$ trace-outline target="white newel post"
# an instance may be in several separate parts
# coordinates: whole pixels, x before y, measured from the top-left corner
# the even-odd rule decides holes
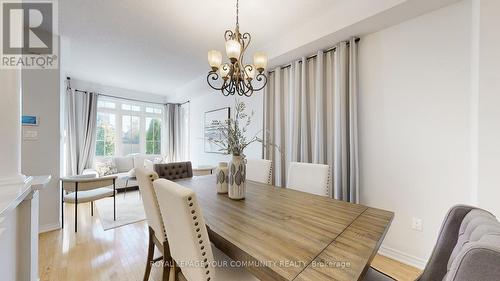
[[[0,106],[1,126],[2,138],[0,148],[0,154],[1,158],[0,165],[0,189],[2,185],[24,182],[25,178],[21,173],[21,86],[21,70],[6,70],[2,69],[0,72],[0,83],[1,99]]]

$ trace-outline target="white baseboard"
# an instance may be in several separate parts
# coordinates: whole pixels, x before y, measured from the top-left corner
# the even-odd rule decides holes
[[[381,246],[379,250],[379,254],[398,261],[409,265],[420,269],[424,269],[427,262],[426,260],[410,255],[401,251],[384,246]]]
[[[59,229],[61,228],[61,226],[59,222],[58,223],[54,223],[50,224],[42,225],[39,226],[39,234]]]

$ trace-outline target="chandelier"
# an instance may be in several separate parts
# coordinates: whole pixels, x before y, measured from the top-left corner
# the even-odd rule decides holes
[[[207,76],[207,81],[210,87],[218,91],[221,91],[224,96],[235,95],[245,96],[250,97],[254,91],[258,91],[264,88],[267,83],[267,76],[263,73],[267,65],[267,58],[266,54],[262,52],[258,52],[254,54],[254,59],[253,64],[244,64],[243,60],[245,52],[251,40],[251,35],[248,33],[241,34],[239,30],[239,0],[236,1],[236,26],[234,31],[226,30],[224,34],[226,54],[231,63],[223,63],[221,51],[213,50],[208,51],[208,61],[211,68]],[[219,80],[220,87],[212,83]],[[257,85],[254,86],[255,81],[258,81]]]

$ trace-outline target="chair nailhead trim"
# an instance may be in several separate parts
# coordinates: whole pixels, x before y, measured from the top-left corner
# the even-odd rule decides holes
[[[193,202],[189,202],[193,199],[190,195],[187,199],[188,206],[190,207],[193,221],[194,221],[194,226],[197,227],[195,230],[198,234],[197,233],[197,237],[199,240],[201,254],[204,257],[206,254],[205,250],[204,252],[205,247],[204,240],[200,238],[202,238],[202,237],[201,233],[199,233],[201,230],[198,226],[197,216],[195,215],[196,211],[193,206],[194,206]],[[208,269],[209,265],[205,263],[204,268]],[[207,263],[207,258],[204,258],[202,262]],[[210,271],[209,270],[207,270],[205,275],[209,275]],[[207,276],[207,281],[211,280],[210,276]]]

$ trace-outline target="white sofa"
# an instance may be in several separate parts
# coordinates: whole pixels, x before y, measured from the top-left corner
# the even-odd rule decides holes
[[[153,161],[159,158],[164,159],[164,157],[160,155],[154,155],[134,154],[136,155],[123,156],[105,157],[101,157],[97,158],[94,162],[96,163],[101,162],[106,162],[110,160],[114,163],[117,169],[117,173],[112,175],[117,175],[116,184],[116,189],[122,189],[126,187],[130,187],[139,186],[135,177],[135,168],[146,168],[151,169],[154,167],[145,167],[145,160]],[[99,177],[99,174],[95,168],[95,163],[93,168],[83,170],[83,174],[93,174],[97,177]],[[131,177],[134,179],[129,179],[127,184],[127,178]]]

